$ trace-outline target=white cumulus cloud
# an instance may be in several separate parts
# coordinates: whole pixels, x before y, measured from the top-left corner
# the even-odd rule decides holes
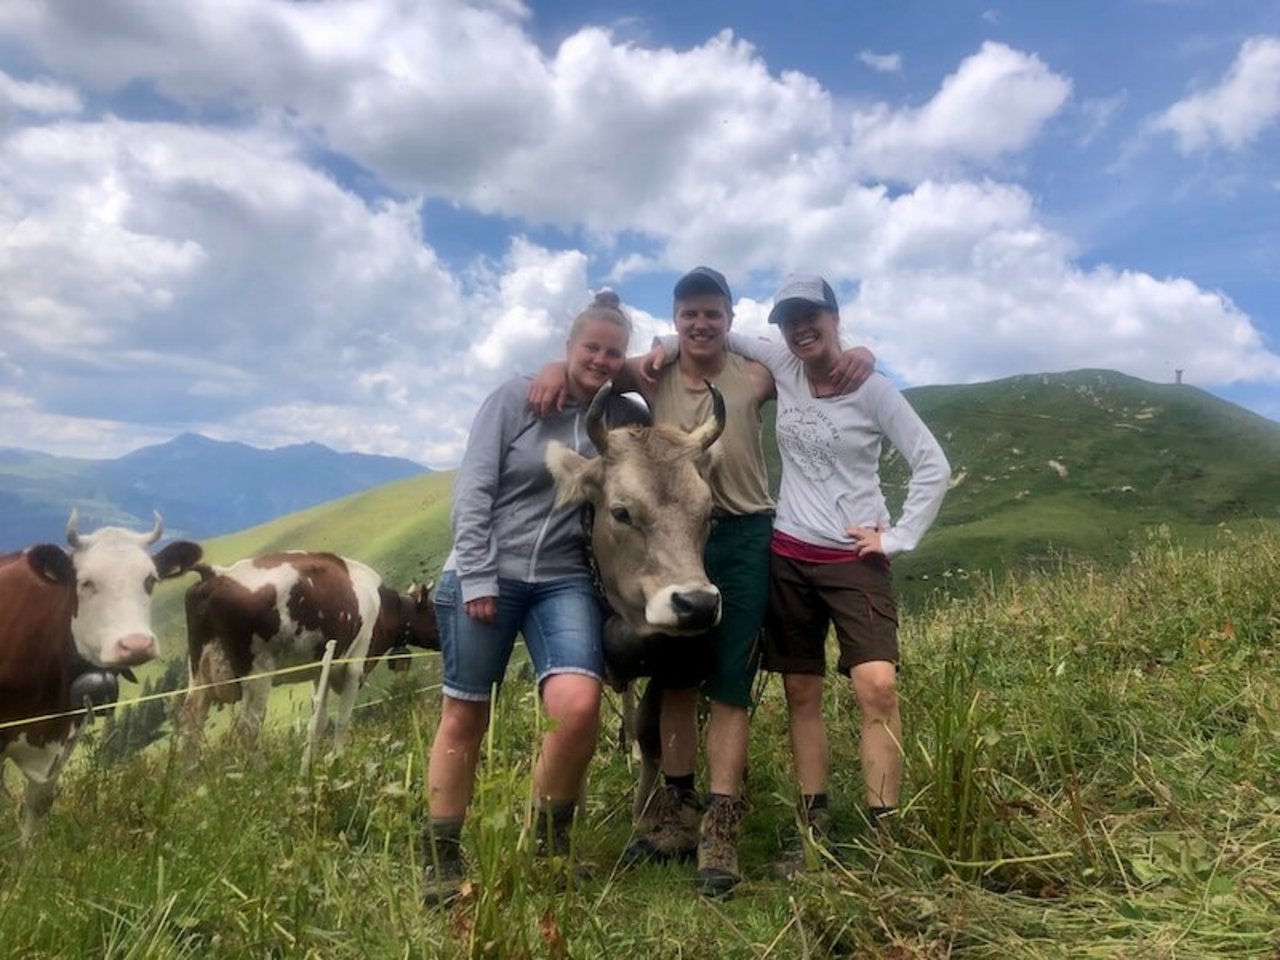
[[[919,180],[957,166],[982,166],[1025,148],[1066,101],[1071,91],[1071,81],[1049,69],[1039,58],[995,42],[987,42],[944,81],[935,97],[916,110],[895,110],[885,106],[854,114],[852,139],[862,172],[872,177],[903,181]]]
[[[1246,146],[1280,118],[1280,37],[1260,36],[1245,41],[1225,76],[1216,85],[1177,102],[1164,111],[1154,122],[1155,129],[1173,134],[1177,139],[1181,153],[1190,153],[1216,146],[1234,150]]]

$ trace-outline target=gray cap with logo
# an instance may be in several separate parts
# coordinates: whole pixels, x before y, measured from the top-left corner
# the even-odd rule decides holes
[[[815,275],[790,275],[783,282],[774,295],[774,305],[768,317],[768,323],[778,324],[804,312],[812,311],[815,306],[838,314],[838,303],[833,289],[822,277]]]

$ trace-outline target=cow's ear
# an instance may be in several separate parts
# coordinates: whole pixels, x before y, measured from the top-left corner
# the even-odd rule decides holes
[[[39,544],[26,550],[26,559],[32,571],[42,578],[57,584],[69,586],[75,583],[75,570],[73,561],[63,549],[53,544]]]
[[[153,557],[159,579],[166,579],[178,576],[189,571],[199,562],[203,555],[202,547],[193,542],[179,539],[168,544]]]
[[[545,461],[555,481],[557,492],[557,506],[581,503],[598,498],[602,483],[603,463],[601,458],[586,458],[557,441],[553,441],[548,445]]]

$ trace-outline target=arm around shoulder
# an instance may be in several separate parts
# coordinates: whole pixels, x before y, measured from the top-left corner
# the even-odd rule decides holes
[[[772,372],[776,371],[779,365],[791,357],[790,349],[783,343],[730,331],[726,338],[726,345],[730,351],[762,365]]]

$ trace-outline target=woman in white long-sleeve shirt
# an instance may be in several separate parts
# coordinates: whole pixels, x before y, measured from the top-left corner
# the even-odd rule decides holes
[[[827,736],[821,710],[827,632],[834,623],[840,653],[837,670],[850,678],[862,716],[860,753],[870,822],[876,826],[897,807],[902,779],[902,725],[896,691],[898,652],[896,607],[888,557],[914,548],[936,516],[948,486],[950,469],[940,445],[900,392],[878,372],[853,394],[837,395],[830,380],[831,365],[840,352],[838,303],[830,285],[819,276],[794,276],[779,288],[768,321],[780,325],[784,345],[731,334],[728,347],[770,368],[778,391],[777,438],[784,467],[771,548],[770,605],[764,667],[784,675],[794,767],[799,784],[804,819],[819,832],[827,830]],[[883,441],[893,443],[910,465],[911,477],[902,515],[893,523],[880,487],[879,462]],[[794,851],[779,865],[787,872],[803,864]]]

